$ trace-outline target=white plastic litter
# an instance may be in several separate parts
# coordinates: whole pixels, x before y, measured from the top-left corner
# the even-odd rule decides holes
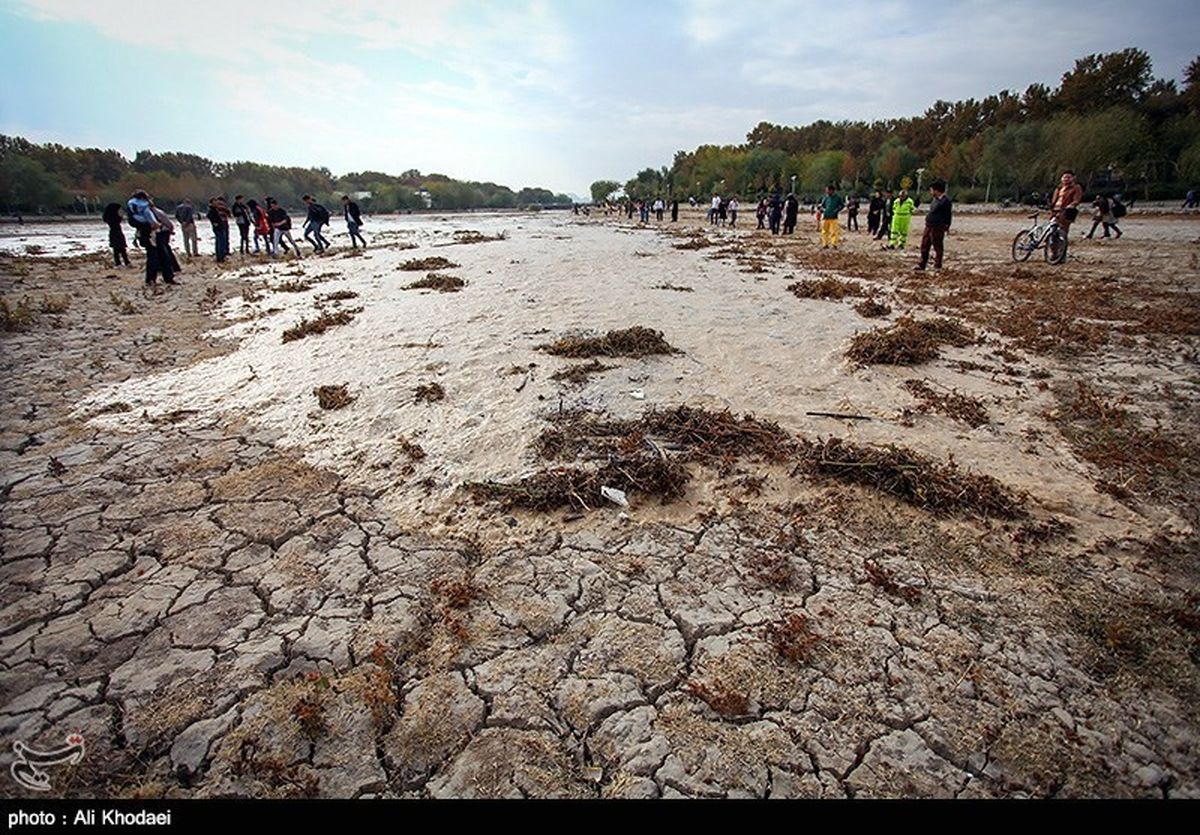
[[[602,497],[613,503],[623,507],[629,506],[626,494],[624,491],[606,486],[601,486],[600,491]]]

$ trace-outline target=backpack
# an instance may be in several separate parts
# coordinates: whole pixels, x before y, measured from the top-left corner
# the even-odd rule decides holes
[[[1127,212],[1126,206],[1114,197],[1112,203],[1111,212],[1113,217],[1118,219],[1124,217]]]
[[[314,212],[316,220],[323,224],[329,223],[331,217],[329,212],[323,205],[314,202],[313,204]]]

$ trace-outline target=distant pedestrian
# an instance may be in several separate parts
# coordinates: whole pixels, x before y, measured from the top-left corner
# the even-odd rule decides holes
[[[875,190],[871,195],[869,199],[867,216],[868,226],[868,234],[873,237],[877,234],[880,226],[883,204],[883,200],[879,191]]]
[[[154,199],[150,199],[151,209],[158,221],[159,227],[154,236],[154,242],[162,262],[169,265],[173,274],[177,274],[182,272],[181,266],[170,245],[170,239],[174,231],[174,227],[166,213],[154,204]],[[164,278],[164,282],[170,284],[177,284],[172,278]]]
[[[330,221],[330,214],[326,208],[309,195],[305,194],[302,198],[307,207],[306,223],[312,234],[312,239],[306,231],[305,238],[313,241],[316,254],[324,252],[330,245],[321,232],[322,227]]]
[[[292,224],[290,216],[285,209],[281,207],[275,199],[267,197],[268,219],[273,231],[273,243],[275,250],[274,257],[278,256],[282,243],[286,240],[294,251],[297,258],[303,257],[299,247],[294,240],[290,231]]]
[[[273,255],[273,249],[271,229],[265,209],[252,198],[247,205],[250,211],[254,232],[255,253],[260,253],[260,239],[268,255]]]
[[[352,244],[353,248],[357,249],[359,241],[365,250],[367,245],[365,240],[361,235],[359,231],[362,225],[362,221],[358,205],[354,202],[350,200],[349,196],[343,195],[341,199],[343,204],[343,215]]]
[[[765,223],[768,211],[768,204],[766,198],[761,198],[756,208],[757,229],[763,229],[767,227]]]
[[[783,234],[792,234],[796,228],[799,208],[799,201],[794,193],[789,193],[784,203]]]
[[[769,225],[772,236],[780,234],[782,221],[784,210],[784,204],[778,193],[772,195],[769,206]]]
[[[934,269],[941,269],[944,251],[944,239],[951,226],[952,203],[946,193],[946,185],[941,179],[929,184],[932,200],[925,218],[925,226],[920,247],[921,258],[919,263],[914,269],[920,271],[926,270],[931,247],[934,253]]]
[[[231,212],[239,231],[239,254],[250,254],[250,243],[249,232],[252,221],[249,209],[242,195],[236,195],[234,204],[231,208]]]
[[[130,223],[136,228],[139,243],[146,253],[146,262],[145,285],[152,288],[156,285],[158,276],[162,275],[165,282],[173,279],[173,272],[169,263],[162,261],[154,237],[158,230],[159,224],[150,202],[149,196],[143,189],[133,192],[126,205]]]
[[[726,224],[728,217],[728,200],[723,198],[722,198],[718,207],[718,216],[720,225],[723,226]]]
[[[730,198],[728,205],[729,224],[731,228],[735,227],[739,206],[739,202],[735,196]]]
[[[711,207],[709,211],[709,221],[711,225],[717,225],[719,212],[722,204],[722,200],[720,196],[714,193],[711,203]]]
[[[1182,207],[1184,210],[1200,207],[1200,200],[1195,189],[1190,189],[1185,196],[1185,200]]]
[[[888,249],[905,249],[912,215],[915,209],[915,203],[909,196],[907,190],[902,189],[893,204],[891,226]]]
[[[119,267],[123,264],[126,268],[131,266],[128,256],[127,241],[122,229],[123,220],[120,205],[114,201],[105,206],[102,217],[104,221],[109,227],[109,244],[113,251],[114,261],[114,266]]]
[[[847,230],[859,231],[859,227],[857,218],[859,210],[860,202],[859,198],[857,194],[853,194],[846,203],[847,215]]]
[[[822,248],[837,248],[840,242],[840,226],[838,218],[840,211],[845,207],[845,201],[836,191],[834,185],[830,184],[825,188],[825,195],[820,203],[822,220],[820,235]]]
[[[657,222],[662,222],[665,208],[665,202],[660,198],[656,198],[653,204],[653,209],[655,213]]]
[[[673,199],[671,205],[671,222],[678,222],[679,207],[679,203],[678,199]]]
[[[875,235],[875,240],[881,240],[886,236],[890,236],[891,225],[893,217],[894,207],[893,189],[887,188],[882,198],[882,206],[880,216],[880,223]]]
[[[215,240],[215,255],[218,263],[223,262],[230,253],[229,238],[229,221],[231,213],[223,197],[214,197],[209,199],[209,208],[206,216],[211,225]]]
[[[185,199],[175,208],[175,217],[180,226],[180,230],[186,255],[191,256],[198,255],[198,238],[195,220],[195,212],[190,199]]]

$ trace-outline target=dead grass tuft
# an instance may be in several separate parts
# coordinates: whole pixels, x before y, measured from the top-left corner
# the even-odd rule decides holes
[[[550,376],[552,380],[579,385],[588,382],[592,375],[602,373],[617,367],[613,365],[605,365],[594,359],[586,363],[574,363]],[[524,369],[520,369],[524,374]]]
[[[861,364],[913,365],[926,362],[937,357],[941,346],[946,343],[960,348],[973,343],[977,337],[961,323],[945,318],[919,320],[905,316],[889,327],[859,333],[855,335],[846,354],[848,358]]]
[[[583,337],[564,337],[554,342],[538,346],[539,349],[551,354],[575,358],[587,358],[599,356],[617,356],[640,357],[649,355],[682,353],[666,342],[663,332],[640,326],[635,326],[630,328],[610,331],[603,336]]]
[[[990,423],[988,413],[981,401],[952,389],[948,392],[935,390],[925,380],[909,379],[904,382],[905,388],[921,402],[921,410],[926,411],[931,410],[964,422],[974,428]]]
[[[406,285],[404,289],[432,289],[442,293],[457,292],[465,286],[466,282],[462,278],[440,273],[431,273],[424,278]]]
[[[787,290],[799,298],[810,299],[840,300],[847,297],[863,296],[863,287],[858,283],[827,276],[817,279],[809,279],[801,280],[787,286]]]
[[[446,395],[444,389],[440,384],[434,382],[420,384],[414,390],[414,402],[421,403],[421,402],[430,403],[441,401],[445,399]]]
[[[403,271],[432,271],[457,268],[459,265],[443,257],[437,256],[433,256],[420,259],[411,259],[400,264],[397,269]]]
[[[783,616],[767,624],[764,629],[764,636],[777,655],[787,661],[794,663],[809,663],[822,638],[812,630],[811,620],[807,614],[795,612]]]
[[[318,399],[320,408],[324,410],[337,410],[348,406],[355,398],[350,395],[345,384],[339,385],[324,385],[314,389],[313,393]]]
[[[873,297],[869,297],[855,305],[854,310],[861,316],[865,318],[878,318],[889,315],[892,311],[891,307],[885,303],[879,302]]]
[[[1022,505],[1022,499],[990,476],[962,471],[952,459],[946,464],[935,463],[910,450],[892,445],[883,448],[860,446],[834,437],[823,441],[802,443],[801,462],[796,470],[805,469],[814,474],[846,482],[865,485],[894,496],[910,504],[936,513],[967,512],[986,517],[1021,518],[1027,515]]]
[[[282,342],[286,343],[304,338],[313,335],[319,335],[333,327],[349,324],[353,320],[355,311],[344,311],[326,312],[312,320],[302,318],[299,322],[285,330],[282,335]]]

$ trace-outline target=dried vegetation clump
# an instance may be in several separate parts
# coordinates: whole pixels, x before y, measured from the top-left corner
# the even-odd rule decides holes
[[[405,289],[430,289],[445,293],[450,292],[457,292],[465,286],[465,281],[459,277],[434,272],[429,274],[424,278],[413,282],[405,286]]]
[[[334,312],[326,312],[311,320],[303,318],[294,325],[284,330],[282,336],[282,342],[286,343],[301,339],[309,336],[321,334],[333,327],[345,325],[353,321],[356,311],[343,310]]]
[[[684,241],[674,244],[673,247],[678,250],[697,250],[715,246],[714,242],[703,236],[697,236]]]
[[[504,232],[494,235],[489,235],[473,230],[459,230],[453,233],[454,244],[473,244],[506,240],[507,234]]]
[[[611,330],[602,336],[582,336],[564,337],[552,343],[540,345],[539,349],[551,354],[573,358],[587,358],[599,356],[614,356],[641,357],[651,355],[681,353],[666,341],[661,331],[639,326],[624,329]]]
[[[956,390],[944,391],[936,391],[926,380],[909,379],[904,382],[905,388],[920,401],[922,410],[937,412],[961,421],[974,428],[990,423],[986,408],[980,400],[961,393]]]
[[[420,403],[423,402],[428,403],[437,402],[445,399],[446,395],[444,389],[438,382],[420,384],[414,390],[414,402]]]
[[[990,476],[963,471],[952,459],[944,464],[933,462],[910,450],[892,445],[882,448],[857,445],[837,438],[830,438],[823,441],[803,443],[798,469],[840,481],[867,486],[896,497],[908,503],[935,513],[966,512],[984,517],[1021,518],[1027,516],[1021,498]]]
[[[892,311],[891,307],[885,303],[877,301],[874,297],[869,297],[855,305],[854,310],[861,316],[865,318],[878,318],[889,315]]]
[[[848,297],[856,297],[864,295],[862,286],[858,283],[826,276],[818,279],[807,279],[798,281],[788,285],[786,289],[798,298],[807,299],[817,299],[838,300]]]
[[[976,341],[975,335],[959,322],[946,318],[919,320],[906,316],[887,328],[870,330],[855,335],[846,354],[849,359],[861,364],[917,365],[936,358],[942,345],[948,344],[957,347],[964,347]]]
[[[1120,498],[1135,493],[1156,494],[1173,482],[1194,482],[1196,463],[1195,450],[1181,440],[1168,434],[1160,424],[1148,426],[1128,409],[1131,400],[1127,395],[1114,401],[1106,400],[1096,388],[1084,382],[1078,382],[1073,390],[1068,389],[1059,393],[1060,407],[1050,415],[1078,456],[1098,467],[1104,479],[1099,486],[1105,491]]]
[[[613,365],[605,365],[594,359],[589,362],[583,363],[574,363],[551,375],[551,379],[577,385],[581,385],[587,382],[592,376],[617,367]],[[520,369],[523,374],[524,369]]]
[[[411,259],[399,265],[398,269],[404,271],[434,271],[446,269],[453,269],[459,267],[459,265],[443,257],[437,256],[433,256],[420,259]]]
[[[349,394],[346,384],[340,385],[324,385],[314,389],[313,393],[318,399],[320,408],[324,410],[337,410],[349,405],[355,399]]]
[[[809,663],[823,638],[812,630],[811,618],[805,613],[794,612],[783,616],[767,624],[764,629],[764,636],[768,643],[780,658],[793,663]]]

